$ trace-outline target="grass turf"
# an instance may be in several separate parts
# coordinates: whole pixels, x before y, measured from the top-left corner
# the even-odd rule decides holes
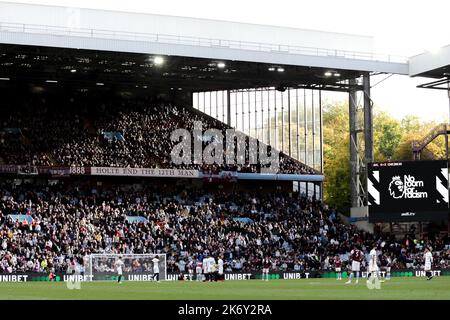
[[[381,290],[369,290],[364,279],[360,280],[359,284],[345,285],[344,280],[324,279],[277,280],[266,282],[260,280],[238,281],[230,281],[214,283],[204,283],[192,281],[170,281],[157,283],[151,282],[126,282],[119,284],[112,282],[91,282],[81,283],[81,290],[68,290],[64,282],[50,282],[0,283],[0,299],[99,299],[103,300],[116,299],[160,299],[187,300],[228,299],[245,300],[249,299],[258,300],[285,299],[351,299],[355,300],[380,299],[403,299],[407,300],[428,299],[441,299],[450,300],[450,277],[439,277],[427,282],[425,278],[394,278],[381,284]]]

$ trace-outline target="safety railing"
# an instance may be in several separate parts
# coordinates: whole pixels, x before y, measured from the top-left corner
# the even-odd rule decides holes
[[[213,47],[276,53],[284,53],[300,55],[309,55],[321,57],[331,57],[362,60],[397,63],[407,63],[407,57],[394,55],[342,50],[275,44],[208,38],[161,34],[107,30],[59,26],[53,26],[30,24],[0,22],[0,31],[13,32],[18,32],[32,34],[45,34],[59,36],[69,36],[119,40],[125,40],[151,42],[208,47]]]
[[[425,137],[420,140],[416,140],[412,141],[412,151],[416,153],[422,151],[428,144],[434,140],[437,136],[445,134],[448,132],[449,128],[448,124],[444,123],[442,123],[433,128]]]

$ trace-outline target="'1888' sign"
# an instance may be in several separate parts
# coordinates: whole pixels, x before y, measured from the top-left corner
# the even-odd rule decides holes
[[[89,168],[81,167],[70,167],[70,174],[73,175],[82,175],[89,174],[86,169],[88,169]]]

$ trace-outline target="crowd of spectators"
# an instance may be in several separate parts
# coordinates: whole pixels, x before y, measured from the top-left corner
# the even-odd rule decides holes
[[[65,184],[48,185],[24,184],[13,186],[4,184],[0,186],[0,273],[35,271],[65,271],[70,257],[85,262],[85,257],[91,253],[166,253],[168,272],[184,271],[188,263],[208,254],[216,257],[224,255],[225,271],[248,271],[261,269],[264,256],[271,256],[274,270],[285,271],[327,270],[333,268],[332,260],[335,255],[340,255],[344,262],[348,261],[348,254],[355,244],[367,253],[376,241],[385,257],[390,257],[394,268],[418,268],[422,265],[423,245],[432,245],[436,268],[450,267],[450,239],[430,239],[423,241],[397,240],[392,236],[367,233],[341,221],[338,214],[321,203],[297,193],[278,192],[274,193],[232,192],[209,192],[193,187],[171,185],[124,185],[96,186],[81,184]],[[32,217],[32,222],[12,221],[9,214],[26,214]],[[128,222],[126,216],[144,216],[148,222]]]
[[[172,161],[170,152],[176,143],[170,140],[171,133],[176,129],[183,128],[192,132],[196,121],[201,122],[203,131],[212,128],[225,132],[229,127],[223,123],[191,108],[185,108],[166,103],[153,103],[138,101],[120,101],[97,105],[81,106],[71,101],[61,109],[55,101],[38,100],[24,106],[13,108],[2,115],[3,120],[0,124],[0,156],[5,164],[44,166],[84,166],[117,167],[176,168],[203,170],[209,172],[226,171],[261,172],[261,165],[251,164],[247,154],[244,164],[212,164],[196,163],[175,165]],[[286,155],[281,152],[278,172],[285,173],[310,174],[317,173],[313,169]],[[123,138],[105,137],[105,133],[118,133]],[[15,128],[18,132],[8,132],[7,128]],[[211,141],[203,140],[204,146]]]

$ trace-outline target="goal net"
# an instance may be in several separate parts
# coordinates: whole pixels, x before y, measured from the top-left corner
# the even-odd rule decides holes
[[[166,264],[166,254],[90,254],[84,271],[91,281],[104,280],[117,280],[118,276],[116,262],[120,259],[123,263],[122,270],[125,281],[154,281],[155,270],[159,269],[159,280],[166,280],[166,273],[167,269]]]

